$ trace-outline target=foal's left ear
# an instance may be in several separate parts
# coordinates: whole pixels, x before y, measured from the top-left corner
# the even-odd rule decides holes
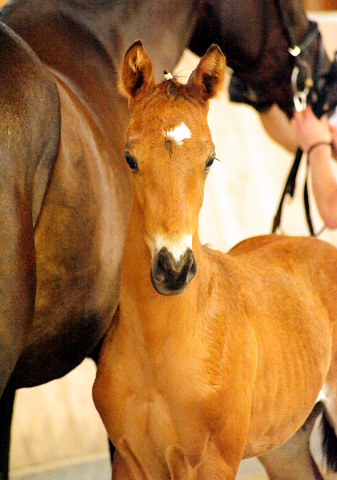
[[[126,97],[131,98],[129,97],[135,98],[144,94],[150,88],[154,86],[153,65],[150,57],[143,46],[142,42],[139,40],[134,42],[124,55],[122,66],[120,82],[120,90]]]
[[[223,85],[225,74],[226,60],[224,55],[221,50],[217,45],[213,44],[208,49],[204,56],[201,59],[196,69],[191,74],[187,83],[187,87],[193,96],[202,102],[206,102],[211,98],[215,97],[220,91]]]

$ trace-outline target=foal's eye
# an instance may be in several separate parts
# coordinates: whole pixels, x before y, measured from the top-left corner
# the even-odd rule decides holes
[[[214,162],[215,156],[213,156],[209,158],[206,162],[205,166],[205,170],[207,173],[210,169]]]
[[[138,172],[138,166],[136,161],[131,155],[129,152],[125,152],[125,158],[128,165],[132,172],[134,173]]]

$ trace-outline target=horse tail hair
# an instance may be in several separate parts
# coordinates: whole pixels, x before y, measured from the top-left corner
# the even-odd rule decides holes
[[[326,464],[327,468],[333,472],[337,472],[337,438],[335,430],[331,423],[331,420],[327,411],[325,407],[322,414],[321,427],[322,425],[322,437],[323,435],[322,444],[322,449]]]

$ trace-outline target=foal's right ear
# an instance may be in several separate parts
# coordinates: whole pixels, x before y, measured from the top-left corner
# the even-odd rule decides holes
[[[139,40],[134,42],[124,55],[122,66],[120,82],[120,92],[129,98],[136,98],[141,96],[147,92],[149,88],[153,88],[155,84],[154,82],[153,65],[150,57],[143,46],[142,42]]]
[[[209,99],[216,97],[223,85],[225,75],[226,59],[219,46],[213,44],[208,49],[204,56],[201,58],[197,67],[191,74],[187,83],[187,88],[195,98],[202,102],[207,103]]]

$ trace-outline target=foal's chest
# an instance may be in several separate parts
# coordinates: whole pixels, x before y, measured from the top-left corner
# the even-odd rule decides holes
[[[126,441],[137,458],[141,458],[143,463],[149,458],[156,458],[159,464],[165,461],[166,453],[170,447],[179,446],[186,454],[193,464],[198,464],[204,456],[211,428],[218,423],[221,415],[219,393],[201,380],[202,365],[196,358],[196,352],[192,349],[182,352],[182,345],[173,340],[163,345],[155,352],[149,352],[142,341],[133,340],[131,335],[124,335],[123,326],[116,331],[112,344],[108,340],[102,361],[108,363],[97,381],[103,382],[109,389],[109,402],[106,409],[113,413],[108,428],[112,442],[117,446]],[[105,374],[108,378],[104,379]]]

